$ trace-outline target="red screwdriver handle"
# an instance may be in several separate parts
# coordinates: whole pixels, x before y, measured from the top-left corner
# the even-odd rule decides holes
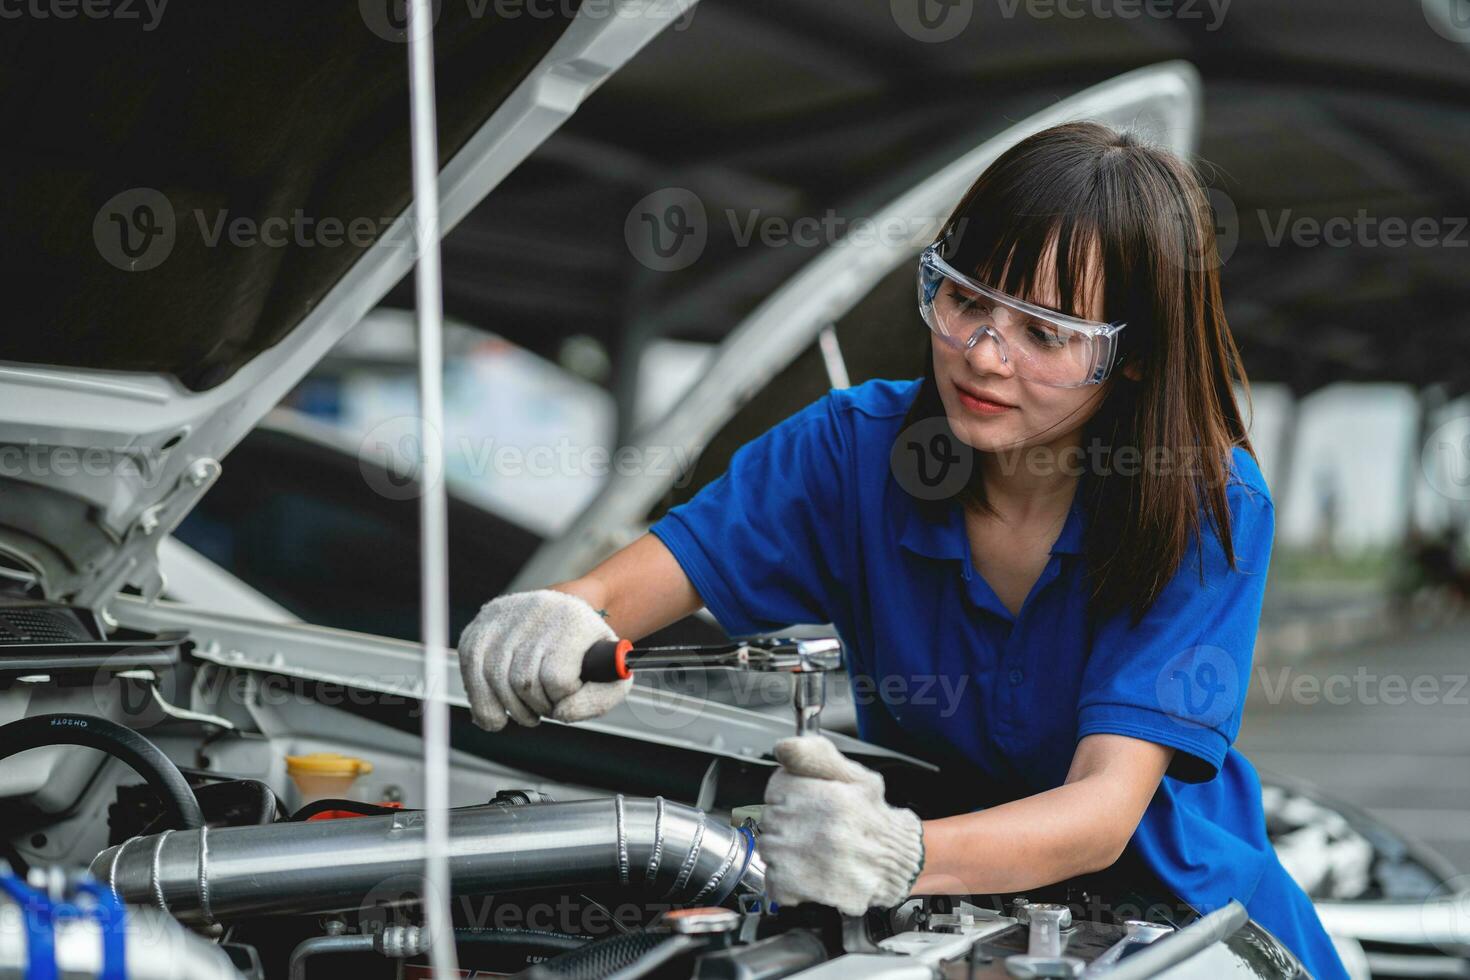
[[[585,682],[602,682],[623,680],[632,677],[632,672],[627,663],[627,656],[633,646],[631,641],[624,639],[613,641],[599,641],[590,646],[584,656],[580,677]]]

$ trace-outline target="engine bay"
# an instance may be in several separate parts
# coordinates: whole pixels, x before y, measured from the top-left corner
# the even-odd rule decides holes
[[[422,705],[412,645],[312,627],[258,624],[157,604],[118,602],[115,626],[80,609],[15,601],[0,609],[7,635],[0,649],[0,857],[6,865],[0,911],[35,926],[46,910],[58,976],[428,977],[419,714]],[[1074,881],[1020,896],[927,896],[854,918],[821,906],[776,907],[765,894],[758,807],[781,722],[740,709],[667,696],[661,706],[631,698],[631,723],[483,733],[456,703],[451,727],[450,900],[462,976],[681,977],[1020,976],[1295,975],[1295,960],[1236,905],[1202,917],[1162,896]],[[919,806],[943,775],[870,746],[896,797]],[[19,929],[0,930],[0,977],[30,977],[36,949]],[[127,962],[127,973],[107,973],[109,955]]]

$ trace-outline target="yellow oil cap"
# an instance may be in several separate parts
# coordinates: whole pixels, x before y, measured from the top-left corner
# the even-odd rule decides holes
[[[373,772],[373,767],[371,763],[359,758],[339,753],[321,752],[298,756],[286,756],[287,773],[292,777],[301,776],[332,777],[352,779]]]

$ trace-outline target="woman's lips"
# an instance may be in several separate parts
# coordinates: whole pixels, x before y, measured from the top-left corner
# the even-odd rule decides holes
[[[994,400],[982,393],[973,391],[956,384],[955,389],[961,403],[966,409],[975,414],[989,416],[998,415],[1013,410],[1015,406]]]

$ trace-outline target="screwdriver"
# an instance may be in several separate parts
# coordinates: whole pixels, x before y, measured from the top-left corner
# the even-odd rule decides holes
[[[584,656],[581,674],[582,681],[614,681],[630,678],[634,668],[655,669],[688,668],[707,669],[750,666],[751,651],[774,651],[775,647],[790,645],[789,640],[730,642],[719,644],[636,647],[626,639],[599,641],[593,644]]]

